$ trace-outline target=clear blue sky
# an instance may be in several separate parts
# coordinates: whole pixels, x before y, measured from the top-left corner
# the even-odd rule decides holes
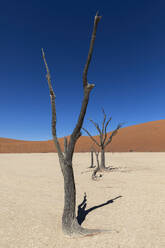
[[[50,99],[47,82],[45,77],[46,73],[40,49],[44,48],[52,79],[52,83],[56,96],[57,120],[57,136],[62,137],[71,133],[76,124],[83,97],[82,76],[87,57],[95,14],[97,9],[102,18],[98,26],[92,59],[88,73],[88,83],[95,83],[96,87],[92,91],[83,127],[89,130],[94,136],[98,133],[88,119],[88,117],[101,124],[103,117],[101,106],[105,110],[107,117],[112,116],[112,121],[108,131],[114,130],[119,122],[126,122],[125,127],[146,122],[165,119],[165,31],[165,0],[127,0],[109,1],[105,0],[99,1],[57,1],[53,0],[41,1],[36,0],[22,1],[2,1],[0,8],[0,56],[1,60],[0,67],[0,137],[5,137],[26,140],[45,140],[52,139],[51,130],[51,110]],[[87,135],[83,130],[83,135]]]

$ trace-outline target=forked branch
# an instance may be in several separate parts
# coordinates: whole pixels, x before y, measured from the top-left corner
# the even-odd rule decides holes
[[[68,147],[66,158],[69,161],[73,160],[72,159],[73,154],[75,145],[77,140],[81,135],[80,129],[81,130],[87,107],[89,99],[90,92],[93,88],[96,85],[92,84],[88,84],[87,79],[88,68],[91,60],[93,49],[94,43],[96,36],[97,25],[99,21],[101,18],[101,16],[98,16],[98,12],[97,12],[95,17],[93,31],[89,50],[86,64],[84,69],[83,76],[83,80],[84,96],[81,107],[81,109],[76,126],[73,131],[71,135]]]
[[[107,127],[112,118],[113,117],[110,117],[105,126],[104,134],[105,136],[104,137],[103,144],[104,144],[107,137]]]
[[[100,134],[101,136],[101,131],[98,124],[96,123],[91,119],[89,119],[94,125]]]
[[[85,128],[82,128],[90,137],[100,148],[100,145],[92,136]]]

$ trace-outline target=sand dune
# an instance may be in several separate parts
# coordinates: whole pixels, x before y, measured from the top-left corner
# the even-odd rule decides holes
[[[113,139],[112,143],[106,147],[105,151],[110,152],[126,152],[130,151],[143,152],[161,152],[165,151],[165,120],[161,120],[157,121],[154,121],[122,128],[119,130],[117,135]],[[17,140],[6,138],[0,138],[0,153],[29,153],[56,152],[56,149],[52,140],[44,141],[29,141]],[[90,148],[93,143],[88,136],[81,136],[76,144],[75,152],[89,152]],[[62,148],[63,149],[64,138],[59,138],[59,141]],[[94,136],[96,140],[100,140],[98,136]],[[97,146],[96,147],[97,150]]]

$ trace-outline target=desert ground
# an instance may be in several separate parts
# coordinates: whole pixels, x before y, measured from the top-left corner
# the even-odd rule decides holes
[[[73,159],[73,166],[74,170],[77,194],[77,206],[83,201],[84,191],[87,195],[87,208],[88,212],[82,226],[88,228],[110,229],[113,231],[110,232],[88,237],[71,238],[63,235],[61,228],[61,219],[63,208],[64,199],[63,180],[62,174],[60,170],[57,153],[7,154],[0,154],[0,243],[0,247],[5,248],[78,248],[90,247],[93,248],[165,248],[165,152],[150,153],[134,152],[128,153],[124,153],[106,153],[106,166],[112,166],[114,169],[110,172],[103,174],[99,181],[95,181],[91,180],[92,169],[89,169],[90,163],[90,153],[75,153]]]

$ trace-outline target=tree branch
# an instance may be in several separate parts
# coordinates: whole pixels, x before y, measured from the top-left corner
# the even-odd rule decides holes
[[[91,39],[89,51],[86,64],[84,69],[83,76],[83,86],[85,90],[85,86],[86,87],[88,83],[87,82],[87,76],[88,70],[92,55],[93,49],[94,44],[96,36],[96,32],[98,23],[100,21],[101,17],[102,16],[98,16],[98,12],[97,11],[94,21],[94,25]]]
[[[105,148],[112,140],[113,136],[115,136],[116,135],[118,131],[121,127],[123,124],[124,123],[119,123],[121,124],[118,124],[117,128],[113,131],[108,140],[104,146]]]
[[[98,124],[93,121],[92,119],[87,119],[91,121],[99,132],[101,136],[101,131]]]
[[[100,144],[98,144],[98,143],[92,136],[85,128],[82,128],[90,137],[100,148]]]
[[[96,123],[91,119],[89,119],[95,126],[98,131],[100,135],[99,134],[100,140],[100,144],[103,144],[103,141],[102,143],[103,139],[103,135],[100,129],[98,124]]]
[[[103,145],[107,137],[107,130],[106,130],[108,125],[112,118],[110,117],[105,126],[105,131],[104,132],[105,136],[103,141]]]
[[[104,126],[106,119],[106,115],[103,108],[102,109],[104,116],[103,122],[102,125],[102,130],[100,136],[100,140],[102,144],[104,144],[103,139],[104,134],[105,136],[104,131]]]
[[[73,160],[72,159],[73,154],[74,150],[74,149],[76,142],[81,135],[81,131],[80,131],[82,126],[86,111],[89,99],[90,90],[86,93],[85,93],[81,108],[81,109],[78,120],[76,126],[73,131],[70,137],[70,141],[69,141],[67,153],[66,158],[69,161]]]
[[[104,116],[104,118],[102,126],[102,135],[104,132],[104,126],[106,119],[106,115],[103,108],[102,109]]]
[[[55,100],[55,96],[52,86],[51,82],[51,78],[48,66],[46,61],[45,54],[43,48],[42,49],[42,54],[46,69],[47,73],[46,77],[48,82],[49,89],[51,101],[52,113],[52,133],[54,142],[57,149],[58,154],[60,159],[64,159],[64,157],[59,143],[56,135],[56,113]]]
[[[71,161],[72,159],[73,154],[75,145],[77,140],[81,135],[80,129],[81,130],[84,119],[86,112],[87,107],[89,99],[90,92],[94,87],[96,85],[92,84],[88,84],[87,79],[88,68],[90,63],[93,50],[93,47],[96,36],[96,32],[97,26],[98,23],[101,18],[102,17],[98,16],[98,12],[97,11],[95,18],[93,31],[90,46],[87,61],[83,74],[83,80],[84,96],[81,107],[81,109],[76,126],[73,131],[71,135],[69,143],[67,152],[66,159]]]

